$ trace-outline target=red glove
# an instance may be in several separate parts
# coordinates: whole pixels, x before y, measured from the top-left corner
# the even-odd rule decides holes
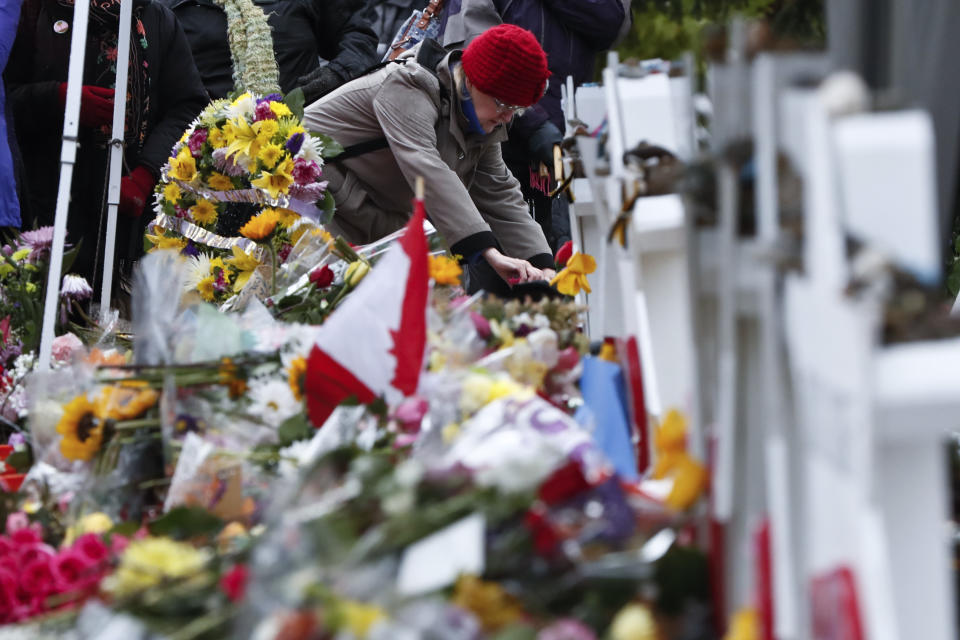
[[[81,92],[80,124],[87,127],[97,127],[111,124],[113,116],[113,106],[114,90],[91,85],[82,85]],[[67,83],[60,83],[58,94],[61,108],[65,107],[66,101]]]
[[[148,199],[156,184],[156,180],[150,171],[142,166],[138,166],[127,176],[122,178],[120,188],[120,199],[118,207],[119,214],[135,219],[141,215]]]

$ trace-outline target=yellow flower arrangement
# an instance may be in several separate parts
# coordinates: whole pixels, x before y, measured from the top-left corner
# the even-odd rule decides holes
[[[294,167],[294,163],[292,159],[288,157],[276,167],[273,172],[264,170],[261,177],[251,181],[251,185],[267,191],[272,198],[278,198],[279,195],[286,193],[293,181],[292,171]]]
[[[243,117],[228,121],[224,129],[224,133],[230,141],[227,148],[230,155],[241,153],[251,157],[256,157],[259,150],[260,143],[258,139],[257,131]]]
[[[215,205],[207,199],[200,199],[194,206],[189,209],[190,214],[194,221],[202,225],[210,225],[216,222],[218,215]]]
[[[299,401],[303,399],[305,379],[307,368],[307,362],[304,357],[298,356],[291,361],[288,371],[288,383],[295,399]]]
[[[262,241],[268,238],[272,234],[278,223],[278,216],[275,210],[269,208],[252,218],[239,229],[240,234],[255,241]]]
[[[301,217],[298,213],[292,210],[284,208],[277,208],[276,210],[278,217],[278,224],[282,227],[288,229],[296,223]]]
[[[120,560],[120,564],[115,573],[106,582],[106,590],[114,596],[120,598],[139,595],[148,589],[166,582],[179,581],[203,580],[203,574],[210,558],[208,553],[197,549],[188,544],[161,537],[147,537],[130,543]]]
[[[174,237],[166,236],[160,233],[154,234],[146,234],[145,237],[153,246],[151,250],[173,249],[179,252],[186,247],[187,243],[186,239],[179,237]]]
[[[97,406],[84,395],[79,395],[64,406],[64,410],[55,430],[61,435],[60,448],[62,454],[66,459],[89,461],[97,452],[101,446],[103,438],[103,421],[97,413]]]
[[[279,132],[279,126],[276,120],[269,119],[256,122],[251,126],[256,133],[257,140],[260,145],[268,144],[270,139]]]
[[[95,512],[83,516],[76,524],[69,526],[66,530],[64,540],[62,541],[61,548],[69,547],[79,536],[87,533],[102,534],[107,533],[115,525],[109,516],[102,512]]]
[[[596,270],[596,260],[588,254],[574,253],[570,258],[564,268],[551,279],[550,284],[555,286],[559,292],[573,297],[582,289],[590,294],[591,290],[586,276]]]
[[[462,269],[456,260],[445,255],[431,255],[429,258],[429,276],[439,285],[451,285],[455,286],[460,284],[460,277],[462,273]]]

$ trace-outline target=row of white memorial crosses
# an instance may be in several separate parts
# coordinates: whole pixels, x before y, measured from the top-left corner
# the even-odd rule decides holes
[[[945,444],[960,415],[960,338],[883,345],[880,328],[890,289],[879,285],[890,267],[908,272],[921,283],[937,283],[941,269],[935,194],[934,140],[929,115],[917,110],[870,112],[863,83],[849,74],[828,75],[828,60],[812,54],[762,54],[747,62],[741,33],[734,27],[726,62],[710,68],[717,220],[714,229],[689,228],[699,406],[712,449],[712,515],[717,524],[723,600],[717,604],[727,616],[746,605],[758,611],[764,639],[957,638]],[[851,295],[851,283],[860,278],[859,294]],[[851,239],[861,248],[850,255]]]

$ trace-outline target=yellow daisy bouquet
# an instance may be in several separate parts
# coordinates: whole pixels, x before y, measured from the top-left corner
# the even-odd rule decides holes
[[[276,269],[278,257],[281,263],[308,227],[314,228],[332,215],[334,203],[322,177],[325,158],[341,153],[342,147],[329,137],[307,131],[302,125],[303,92],[295,91],[283,98],[278,94],[259,96],[247,92],[232,100],[217,100],[208,105],[173,147],[155,192],[154,209],[156,215],[145,238],[146,250],[173,248],[197,260],[190,285],[207,301],[221,302],[247,287],[253,273],[263,264],[267,280]]]

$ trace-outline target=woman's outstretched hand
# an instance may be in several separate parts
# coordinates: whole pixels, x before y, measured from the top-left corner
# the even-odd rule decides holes
[[[549,280],[555,274],[551,268],[542,270],[531,265],[528,261],[503,255],[495,248],[491,247],[483,251],[483,256],[500,277],[511,285],[540,280]]]

